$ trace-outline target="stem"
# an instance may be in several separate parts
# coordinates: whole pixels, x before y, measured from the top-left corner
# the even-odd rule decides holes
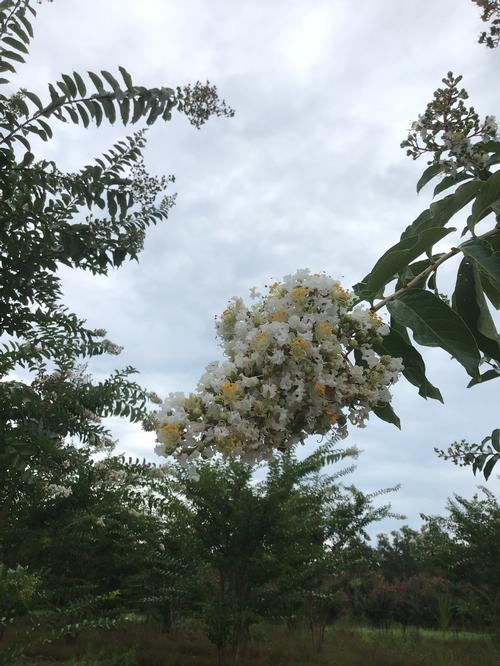
[[[410,280],[407,284],[385,298],[375,305],[371,307],[371,311],[375,312],[385,306],[389,302],[395,299],[397,296],[418,284],[424,280],[434,272],[436,271],[438,267],[450,258],[462,251],[462,245],[453,248],[448,252],[443,255],[437,260],[429,265],[425,270]],[[500,226],[498,226],[482,235],[476,237],[477,240],[482,240],[497,234],[500,230]]]

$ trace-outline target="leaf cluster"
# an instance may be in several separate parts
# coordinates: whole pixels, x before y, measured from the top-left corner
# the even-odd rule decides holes
[[[500,2],[497,0],[471,0],[482,9],[481,20],[486,23],[490,22],[489,28],[488,32],[484,31],[480,34],[479,41],[480,44],[485,44],[488,48],[493,48],[497,47],[500,41]]]
[[[380,352],[403,359],[405,378],[416,386],[421,397],[442,400],[441,392],[428,380],[423,359],[410,337],[420,345],[441,348],[462,365],[470,377],[469,387],[500,377],[500,340],[491,311],[500,307],[500,172],[494,168],[500,161],[500,143],[489,135],[472,107],[467,110],[462,102],[468,95],[456,87],[461,78],[448,73],[444,88],[437,91],[424,116],[419,121],[419,133],[424,137],[425,147],[419,148],[416,131],[403,146],[410,146],[407,152],[415,158],[422,152],[430,152],[433,158],[417,185],[417,191],[435,177],[444,175],[442,155],[452,144],[440,142],[439,135],[462,133],[459,143],[480,134],[483,138],[475,146],[481,155],[480,166],[463,163],[461,170],[441,178],[434,191],[435,196],[452,187],[454,191],[432,203],[402,233],[400,239],[380,257],[371,270],[354,288],[359,299],[369,301],[374,312],[386,307],[390,315],[391,332],[380,344]],[[460,258],[453,293],[449,296],[440,291],[437,281],[438,268],[453,257]],[[457,230],[449,222],[467,206],[471,208],[459,241],[447,251],[436,251],[435,246]],[[399,421],[393,412],[376,415],[399,426]],[[484,229],[481,234],[476,233],[479,225]],[[480,366],[488,366],[482,373]]]
[[[147,228],[167,219],[176,197],[166,191],[175,177],[150,175],[143,162],[147,127],[158,121],[170,121],[174,111],[184,114],[198,129],[212,116],[232,116],[234,112],[219,98],[215,86],[198,82],[194,85],[150,88],[135,84],[126,68],[119,67],[116,75],[108,71],[61,74],[59,80],[49,84],[45,95],[22,88],[13,88],[18,67],[26,61],[34,34],[35,3],[31,0],[5,0],[0,3],[0,266],[0,460],[12,474],[8,487],[21,474],[31,471],[43,456],[51,457],[68,436],[96,448],[109,446],[111,439],[101,420],[111,415],[123,416],[136,423],[148,418],[152,394],[129,379],[135,371],[131,366],[98,383],[79,368],[94,356],[119,353],[121,348],[105,338],[105,332],[89,328],[83,320],[63,307],[59,270],[62,265],[104,275],[131,259],[138,260]],[[119,122],[126,126],[142,123],[141,127],[76,172],[63,172],[54,161],[36,157],[36,146],[53,138],[59,123],[88,126]]]

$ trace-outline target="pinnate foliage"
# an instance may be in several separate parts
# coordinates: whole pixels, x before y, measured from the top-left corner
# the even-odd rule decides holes
[[[146,88],[135,84],[123,66],[114,74],[108,71],[62,74],[43,96],[22,87],[15,89],[17,69],[26,60],[34,33],[35,3],[30,0],[6,0],[0,3],[0,188],[2,192],[0,207],[0,362],[1,462],[11,473],[9,485],[33,470],[44,456],[55,456],[64,438],[70,437],[96,448],[111,446],[110,436],[100,419],[111,415],[127,417],[136,423],[148,418],[149,406],[156,397],[129,379],[135,368],[129,367],[96,384],[85,369],[86,360],[100,354],[118,354],[122,349],[105,338],[105,330],[92,328],[62,305],[59,269],[62,265],[102,275],[139,255],[147,228],[167,218],[176,196],[164,192],[175,178],[148,174],[143,158],[147,126],[171,119],[174,111],[185,115],[194,127],[199,128],[212,116],[233,116],[233,111],[218,97],[216,88],[208,83],[171,87]],[[71,173],[62,172],[54,161],[36,157],[37,146],[52,139],[59,123],[101,126],[113,122],[142,126],[90,163]]]

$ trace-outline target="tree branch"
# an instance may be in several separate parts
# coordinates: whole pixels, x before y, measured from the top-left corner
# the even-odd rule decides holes
[[[438,267],[450,258],[462,251],[462,245],[453,248],[427,267],[426,269],[412,279],[405,285],[370,308],[374,312],[382,308],[389,302],[393,300],[402,293],[410,289],[429,277],[432,273],[436,271]],[[496,226],[494,229],[489,231],[482,235],[476,237],[477,240],[482,240],[497,234],[500,230],[500,226]]]

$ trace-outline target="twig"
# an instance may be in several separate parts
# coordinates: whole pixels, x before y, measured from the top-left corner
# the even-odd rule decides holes
[[[385,306],[389,302],[395,299],[399,295],[423,281],[430,275],[437,270],[438,267],[450,258],[462,251],[463,244],[453,248],[427,267],[425,270],[410,280],[410,282],[382,300],[378,303],[370,308],[374,312]],[[480,236],[475,237],[478,240],[482,240],[497,234],[500,230],[498,226],[493,229]]]

